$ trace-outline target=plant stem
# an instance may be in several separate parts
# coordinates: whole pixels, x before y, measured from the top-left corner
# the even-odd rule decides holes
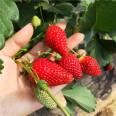
[[[44,20],[42,12],[42,7],[40,5],[40,14],[44,25]]]
[[[80,55],[72,49],[70,49],[76,56]]]
[[[67,111],[58,101],[51,93],[49,89],[49,87],[46,91],[49,95],[55,102],[62,111],[63,111],[66,116],[70,116],[70,115]]]

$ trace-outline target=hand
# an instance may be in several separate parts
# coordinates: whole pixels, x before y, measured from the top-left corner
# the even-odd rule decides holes
[[[11,57],[15,55],[17,51],[18,51],[28,43],[33,34],[33,28],[31,24],[28,24],[22,29],[6,41],[5,47],[0,51],[0,60],[1,58],[4,62],[4,69],[2,70],[2,74],[0,74],[0,115],[5,116],[20,116],[27,115],[42,107],[42,106],[35,98],[33,94],[30,86],[28,82],[25,78],[24,76],[20,75],[20,70],[18,65],[13,61]],[[68,47],[71,48],[75,47],[76,46],[82,42],[84,37],[83,34],[79,33],[75,33],[75,34],[71,36],[68,40]],[[44,44],[41,42],[40,42],[28,53],[25,55],[33,59],[35,58],[35,56],[31,54],[35,54],[38,50],[40,50],[44,48]],[[60,85],[62,86],[53,87],[52,90],[54,94],[56,94],[61,90],[64,85]],[[58,24],[61,28],[65,29],[65,24],[63,23]]]

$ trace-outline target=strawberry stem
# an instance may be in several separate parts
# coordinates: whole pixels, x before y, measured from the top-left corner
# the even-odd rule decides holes
[[[73,52],[76,56],[80,55],[72,49],[70,49],[72,53]]]
[[[31,67],[29,67],[18,61],[14,61],[18,64],[28,72],[33,78],[36,84],[38,81],[38,80],[36,76],[31,69]]]
[[[67,111],[58,101],[51,93],[49,89],[49,87],[46,91],[49,95],[55,102],[62,111],[63,111],[66,116],[70,116],[70,115]]]
[[[76,52],[72,49],[71,48],[71,52],[73,52],[77,57],[77,58],[81,59],[84,55],[85,54],[80,54]]]

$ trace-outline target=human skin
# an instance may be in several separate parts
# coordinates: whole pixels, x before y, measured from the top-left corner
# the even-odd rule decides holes
[[[20,75],[20,67],[13,61],[11,57],[15,55],[17,51],[18,51],[27,44],[30,40],[33,34],[33,28],[31,24],[29,23],[23,28],[6,41],[5,47],[0,51],[0,60],[1,58],[4,62],[4,69],[2,70],[2,74],[0,74],[0,116],[24,116],[29,114],[43,107],[36,99],[33,94],[32,90],[28,81],[24,76],[25,75]],[[84,35],[80,33],[76,33],[70,37],[67,42],[69,48],[71,49],[76,46],[77,46],[83,41]],[[32,59],[35,59],[35,55],[37,51],[37,50],[41,50],[44,48],[44,44],[41,42],[40,42],[28,53],[23,57],[28,57]],[[53,94],[57,96],[58,92],[66,85],[59,85],[61,86],[52,87],[51,89],[53,93]],[[57,24],[59,26],[64,30],[66,25],[63,23]]]

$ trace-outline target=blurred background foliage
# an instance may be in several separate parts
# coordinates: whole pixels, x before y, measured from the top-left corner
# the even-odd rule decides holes
[[[97,59],[101,66],[105,66],[107,64],[112,61],[112,56],[116,51],[116,14],[115,16],[116,8],[116,2],[114,1],[98,0],[97,1],[93,0],[15,0],[17,7],[16,9],[15,2],[14,4],[12,0],[12,5],[9,1],[9,6],[5,6],[7,7],[11,7],[12,6],[11,10],[7,12],[7,16],[5,12],[4,16],[1,15],[0,22],[5,19],[7,20],[8,19],[4,17],[10,17],[11,15],[15,17],[9,18],[12,22],[13,18],[16,21],[20,14],[20,17],[18,21],[12,24],[14,24],[14,32],[19,30],[20,29],[25,25],[30,22],[33,16],[33,15],[37,15],[42,21],[42,25],[36,29],[34,34],[30,43],[23,48],[16,56],[18,58],[23,54],[33,47],[37,42],[44,38],[44,34],[45,30],[48,25],[49,24],[56,23],[62,21],[66,21],[67,25],[66,30],[67,36],[69,36],[76,32],[81,32],[85,34],[84,49],[86,49],[90,55],[91,55]],[[0,47],[2,48],[4,45],[5,39],[3,38],[7,38],[12,35],[13,29],[13,25],[12,27],[11,22],[10,21],[7,25],[11,31],[12,32],[3,31],[0,29],[1,34],[0,35]],[[3,9],[1,12],[4,11]],[[2,33],[7,32],[4,34]],[[18,7],[18,12],[17,10]]]

